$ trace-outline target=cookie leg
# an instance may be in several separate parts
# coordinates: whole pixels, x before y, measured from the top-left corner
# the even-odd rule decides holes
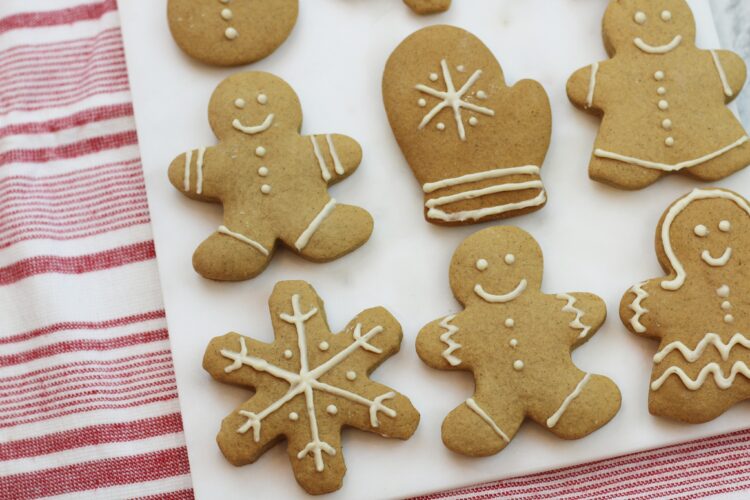
[[[259,274],[267,267],[273,252],[273,241],[264,240],[260,241],[249,236],[231,230],[222,225],[217,232],[206,240],[198,247],[193,256],[193,265],[196,271],[205,278],[220,281],[240,281],[252,278]]]
[[[667,173],[659,170],[645,168],[615,160],[593,156],[589,168],[589,175],[592,180],[598,181],[620,189],[633,190],[638,190],[649,186],[657,181]]]
[[[323,262],[334,260],[355,250],[364,244],[369,238],[373,229],[373,220],[369,213],[361,208],[348,205],[336,205],[332,199],[308,226],[302,234],[293,242],[287,242],[304,257],[312,261]]]
[[[750,165],[750,143],[746,143],[741,146],[733,149],[720,156],[694,167],[683,170],[682,173],[689,176],[704,182],[712,182],[723,179]]]
[[[517,432],[524,420],[524,415],[521,406],[513,406],[496,398],[483,398],[477,395],[455,409],[447,416],[442,425],[442,438],[445,445],[450,449],[458,453],[476,457],[493,455],[504,449],[510,442]]]

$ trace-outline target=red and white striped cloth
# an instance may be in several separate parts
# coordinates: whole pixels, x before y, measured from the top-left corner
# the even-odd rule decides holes
[[[0,0],[0,495],[3,499],[66,495],[82,498],[168,497],[193,498],[192,486],[157,270],[116,4],[115,0]]]

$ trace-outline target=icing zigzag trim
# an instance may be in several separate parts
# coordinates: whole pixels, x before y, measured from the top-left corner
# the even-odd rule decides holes
[[[750,349],[750,340],[740,333],[736,333],[729,341],[728,343],[724,343],[721,337],[715,333],[707,333],[703,339],[697,344],[696,348],[692,350],[683,343],[679,341],[672,342],[666,346],[654,356],[654,363],[658,364],[665,359],[667,355],[676,350],[680,352],[686,361],[692,363],[699,359],[703,354],[709,345],[713,345],[719,352],[723,360],[727,361],[732,350],[735,346],[740,345],[745,348]]]
[[[750,380],[750,369],[743,361],[738,361],[733,366],[728,376],[725,376],[720,365],[714,362],[707,364],[700,372],[695,380],[691,379],[682,368],[675,366],[669,368],[656,380],[652,382],[651,388],[654,392],[659,389],[672,374],[678,376],[687,389],[694,391],[698,390],[702,387],[709,375],[713,375],[714,380],[718,388],[724,390],[731,388],[737,376],[741,375]]]
[[[454,352],[462,347],[462,345],[453,340],[452,336],[459,331],[459,328],[449,323],[455,318],[455,314],[451,316],[447,317],[439,324],[447,331],[440,336],[440,340],[449,347],[442,352],[442,356],[454,367],[461,364],[462,360],[452,354]]]
[[[562,308],[562,312],[576,314],[575,319],[568,325],[572,328],[582,330],[578,337],[580,339],[587,337],[592,327],[581,322],[584,312],[581,310],[575,307],[577,300],[575,297],[569,294],[558,294],[555,298],[562,300],[566,300],[567,304]]]
[[[647,282],[643,282],[632,287],[630,291],[636,296],[632,303],[627,307],[636,314],[630,319],[630,324],[635,332],[640,333],[645,333],[647,329],[641,322],[640,319],[650,311],[642,306],[642,301],[649,297],[649,294],[642,288]]]

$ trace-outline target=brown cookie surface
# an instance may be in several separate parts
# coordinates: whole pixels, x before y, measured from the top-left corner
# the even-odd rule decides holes
[[[290,462],[297,481],[310,494],[328,493],[340,489],[346,470],[342,451],[341,432],[343,427],[350,427],[392,438],[407,439],[415,432],[420,416],[407,397],[369,379],[369,375],[385,360],[398,352],[403,334],[399,323],[382,307],[361,312],[340,334],[332,334],[327,324],[323,302],[309,284],[297,280],[277,284],[268,302],[276,338],[272,344],[266,344],[232,333],[213,339],[205,352],[203,367],[219,382],[255,389],[255,395],[224,419],[217,441],[227,460],[238,466],[254,462],[266,451],[282,440],[286,440]]]
[[[695,45],[696,28],[692,12],[685,0],[619,0],[610,2],[603,21],[605,43],[610,59],[579,70],[568,81],[567,90],[570,100],[578,107],[603,118],[589,167],[590,178],[623,189],[641,189],[672,173],[679,173],[704,181],[715,181],[726,177],[750,164],[750,147],[746,131],[727,106],[742,90],[746,77],[746,63],[735,53],[723,50],[700,50]]]
[[[404,3],[408,5],[414,12],[421,15],[432,14],[447,11],[451,5],[451,0],[404,0]]]
[[[551,132],[551,111],[547,94],[539,83],[526,79],[511,87],[506,85],[502,69],[490,50],[471,33],[456,27],[442,25],[421,29],[404,40],[388,59],[383,78],[383,98],[388,117],[396,138],[424,193],[426,220],[436,224],[448,225],[469,224],[525,214],[542,208],[548,199],[539,174],[549,145]]]
[[[302,113],[297,95],[286,82],[268,73],[250,72],[233,75],[222,82],[212,95],[209,107],[209,122],[220,142],[217,146],[193,150],[176,158],[169,167],[169,181],[185,195],[195,200],[223,204],[224,219],[218,230],[197,249],[193,257],[193,264],[197,272],[209,279],[233,281],[249,279],[261,273],[269,263],[279,241],[306,259],[319,262],[331,261],[355,250],[367,241],[373,230],[373,222],[369,213],[358,207],[337,204],[328,194],[327,188],[352,174],[361,162],[362,152],[358,142],[339,134],[300,136]]]
[[[590,293],[570,293],[547,295],[541,292],[543,261],[541,249],[529,234],[515,227],[493,227],[474,234],[460,245],[453,257],[450,270],[450,282],[454,295],[464,307],[463,311],[435,321],[424,327],[417,338],[417,351],[423,361],[435,369],[471,371],[474,377],[476,389],[474,395],[448,415],[442,426],[443,442],[452,450],[470,456],[484,456],[497,453],[509,444],[526,418],[530,418],[558,436],[567,439],[581,438],[605,425],[620,409],[621,397],[617,386],[607,377],[582,372],[571,360],[571,351],[589,340],[606,320],[606,307],[602,299]]]
[[[269,55],[286,40],[296,23],[298,12],[298,0],[168,0],[168,20],[170,30],[175,41],[185,53],[205,63],[222,66],[237,66],[257,61]]]
[[[750,205],[743,197],[727,189],[697,189],[674,203],[664,214],[657,229],[656,244],[658,259],[667,276],[646,281],[631,288],[623,297],[620,308],[621,319],[632,333],[661,341],[655,357],[649,394],[649,408],[652,414],[692,423],[702,423],[716,418],[738,402],[750,398],[750,341],[746,336],[750,322],[748,299],[750,295],[750,255]]]

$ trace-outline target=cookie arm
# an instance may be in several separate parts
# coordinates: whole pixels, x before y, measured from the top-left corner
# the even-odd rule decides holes
[[[640,283],[633,286],[625,293],[621,301],[620,308],[620,317],[625,326],[634,334],[650,338],[661,338],[661,334],[658,330],[658,321],[653,310],[649,309],[650,302],[655,288],[659,286],[659,280]]]
[[[734,100],[741,91],[745,84],[747,75],[747,69],[746,64],[742,58],[737,54],[731,51],[725,50],[715,50],[711,52],[714,65],[722,87],[725,97],[725,101],[728,103]]]
[[[358,167],[362,159],[362,149],[358,142],[347,136],[335,134],[309,136],[310,147],[315,163],[318,167],[323,180],[330,184],[336,183],[352,174]]]
[[[461,332],[454,322],[457,316],[448,316],[434,321],[422,328],[418,335],[416,342],[417,352],[422,361],[433,368],[443,370],[464,370],[461,355],[461,345],[456,336]]]
[[[603,63],[594,63],[575,72],[569,79],[567,83],[567,94],[571,102],[577,107],[587,111],[591,110],[595,112],[602,111],[598,105],[599,81],[599,76],[600,68]]]
[[[208,167],[211,162],[213,148],[199,148],[182,154],[173,160],[168,169],[168,176],[172,185],[188,197],[201,201],[216,201],[218,197],[215,186],[211,181],[211,168]]]
[[[560,306],[562,314],[564,314],[569,326],[567,332],[575,347],[584,343],[594,335],[605,321],[607,314],[606,303],[599,297],[593,294],[587,293],[564,293],[556,296]]]

